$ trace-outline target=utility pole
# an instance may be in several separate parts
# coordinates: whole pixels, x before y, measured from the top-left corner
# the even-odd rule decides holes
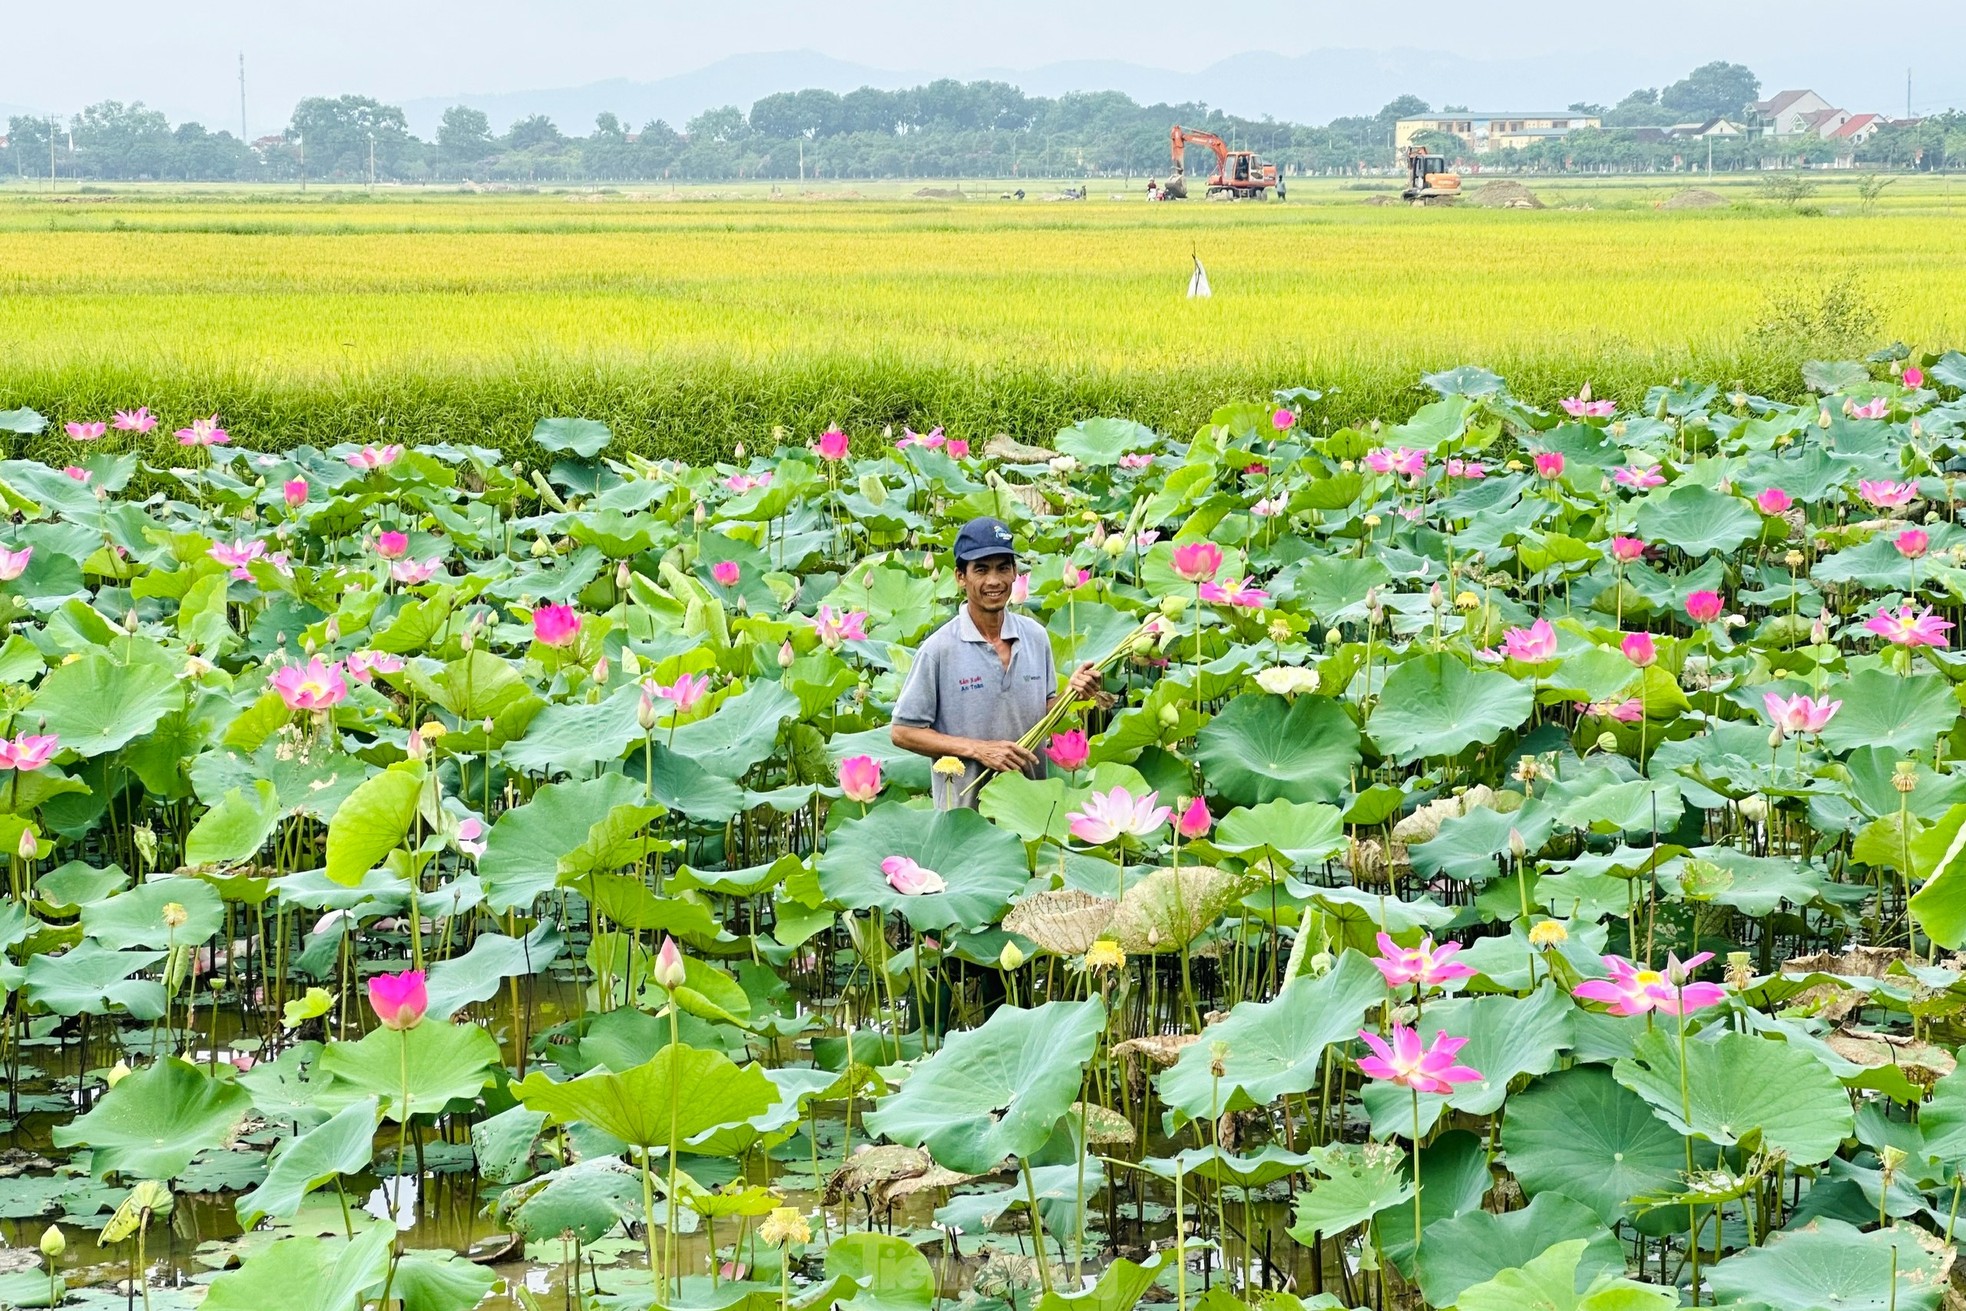
[[[240,102],[240,110],[241,140],[242,144],[250,145],[251,141],[248,130],[245,68],[243,51],[240,51],[238,59]]]

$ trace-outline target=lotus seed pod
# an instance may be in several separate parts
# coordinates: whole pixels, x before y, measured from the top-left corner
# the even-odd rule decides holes
[[[1599,735],[1596,742],[1597,750],[1608,753],[1617,751],[1618,745],[1616,734],[1607,730]]]
[[[1916,790],[1917,780],[1913,773],[1907,771],[1894,773],[1892,783],[1895,790],[1902,794],[1909,794]]]
[[[173,902],[167,902],[162,909],[162,919],[167,928],[174,930],[184,926],[188,921],[188,913],[186,909],[181,903]]]

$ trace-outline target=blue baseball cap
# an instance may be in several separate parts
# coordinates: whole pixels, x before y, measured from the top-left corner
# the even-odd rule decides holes
[[[1013,536],[1010,529],[998,519],[986,516],[973,519],[964,524],[957,536],[954,547],[954,560],[959,564],[999,555],[1016,556]]]

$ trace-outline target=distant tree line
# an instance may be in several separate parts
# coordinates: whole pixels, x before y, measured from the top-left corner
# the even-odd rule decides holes
[[[173,126],[155,109],[109,101],[90,106],[67,122],[18,116],[8,121],[8,161],[16,174],[102,180],[322,180],[640,183],[662,181],[1141,177],[1166,175],[1170,124],[1212,131],[1237,147],[1254,149],[1292,176],[1380,172],[1391,166],[1395,119],[1431,112],[1426,101],[1404,94],[1371,115],[1340,117],[1322,126],[1240,117],[1196,103],[1142,105],[1118,91],[1031,97],[1006,82],[941,80],[905,90],[791,91],[765,96],[746,113],[733,105],[707,110],[677,128],[659,119],[635,127],[603,112],[584,136],[571,136],[543,114],[522,118],[498,133],[482,111],[461,105],[447,109],[431,141],[414,136],[401,109],[361,95],[302,99],[282,133],[250,143],[190,121]],[[1573,103],[1571,110],[1602,116],[1604,127],[1481,161],[1488,167],[1542,171],[1650,171],[1707,159],[1706,141],[1660,140],[1656,128],[1715,117],[1740,117],[1760,86],[1745,66],[1715,62],[1664,88],[1636,90],[1612,107]],[[1966,161],[1966,116],[1948,115],[1882,133],[1857,151],[1861,163],[1934,169]],[[1762,142],[1725,137],[1713,143],[1716,168],[1751,168],[1767,162]],[[1467,150],[1457,138],[1429,133],[1420,140],[1453,157]],[[1799,146],[1794,164],[1835,157],[1838,146]],[[1207,158],[1191,151],[1190,167],[1205,167]]]

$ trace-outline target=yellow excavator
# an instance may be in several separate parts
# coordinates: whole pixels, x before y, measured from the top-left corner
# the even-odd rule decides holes
[[[1451,205],[1461,196],[1461,176],[1449,170],[1447,159],[1420,146],[1411,146],[1405,150],[1410,179],[1401,198],[1415,205]]]

